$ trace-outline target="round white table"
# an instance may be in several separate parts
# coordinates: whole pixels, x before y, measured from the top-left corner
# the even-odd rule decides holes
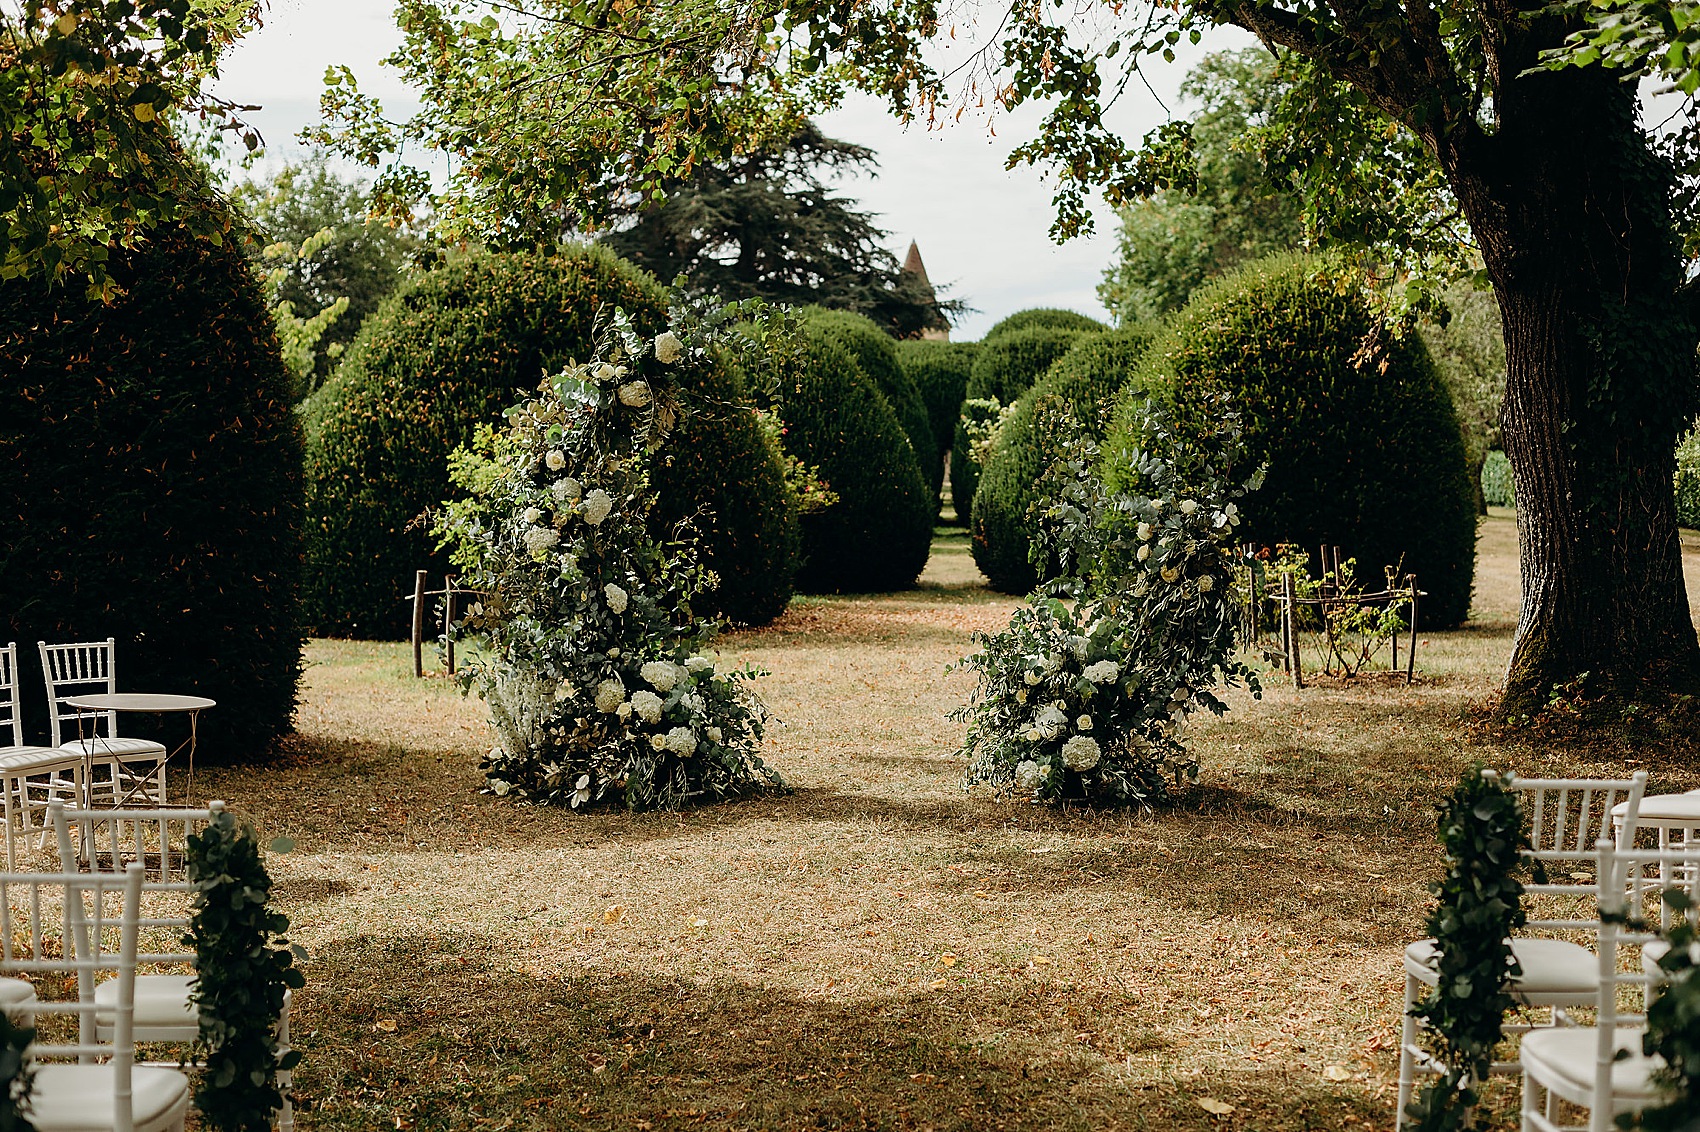
[[[200,712],[216,706],[216,701],[201,696],[147,693],[110,693],[69,697],[63,702],[79,711],[79,741],[83,741],[82,716],[106,713],[170,714],[189,714],[189,736],[161,760],[158,771],[163,785],[163,767],[180,752],[187,750],[189,789],[193,793],[193,763],[198,737],[198,717]],[[120,801],[120,806],[145,784],[145,779],[131,788]],[[99,741],[98,728],[91,728],[92,738]],[[92,743],[84,743],[85,758]],[[164,804],[166,800],[162,789],[159,803]]]

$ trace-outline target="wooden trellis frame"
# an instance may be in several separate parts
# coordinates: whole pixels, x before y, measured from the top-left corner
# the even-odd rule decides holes
[[[1323,581],[1316,596],[1300,597],[1294,575],[1286,572],[1278,582],[1267,582],[1262,593],[1253,595],[1249,602],[1248,623],[1251,641],[1260,637],[1259,615],[1262,599],[1273,600],[1279,608],[1280,664],[1290,672],[1296,689],[1305,687],[1300,642],[1299,613],[1304,606],[1317,607],[1326,637],[1332,649],[1332,624],[1327,616],[1330,608],[1374,606],[1408,602],[1410,609],[1410,638],[1406,651],[1404,670],[1407,684],[1414,682],[1419,600],[1427,594],[1418,588],[1414,574],[1406,572],[1401,579],[1391,567],[1386,572],[1387,584],[1382,590],[1363,594],[1342,594],[1335,583]],[[1342,558],[1339,547],[1323,545],[1319,558],[1324,576],[1341,577]],[[1400,672],[1399,632],[1391,633],[1391,671]]]
[[[446,646],[445,661],[445,675],[453,677],[455,669],[454,643],[448,632],[454,619],[456,600],[462,596],[473,597],[483,596],[481,592],[458,586],[454,575],[446,575],[443,590],[426,590],[428,571],[417,570],[412,596],[401,600],[412,602],[411,639],[416,679],[424,676],[422,651],[426,598],[440,596],[444,598],[440,625]]]

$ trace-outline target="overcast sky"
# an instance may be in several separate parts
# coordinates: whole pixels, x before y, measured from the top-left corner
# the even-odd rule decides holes
[[[887,244],[901,258],[911,239],[918,241],[930,278],[947,295],[966,300],[976,311],[962,318],[952,337],[975,340],[994,322],[1013,311],[1036,306],[1061,306],[1107,319],[1094,291],[1114,253],[1115,217],[1100,206],[1096,234],[1058,246],[1047,235],[1052,216],[1050,189],[1035,169],[1004,170],[1007,151],[1032,134],[1039,114],[1028,111],[990,121],[965,115],[960,123],[931,133],[920,125],[906,129],[871,100],[855,99],[819,120],[828,135],[870,147],[879,155],[878,175],[846,181],[842,187],[890,233]],[[271,0],[266,26],[238,46],[224,61],[219,94],[264,108],[249,117],[264,132],[272,157],[285,160],[304,151],[293,135],[318,118],[318,95],[326,66],[343,63],[354,69],[364,91],[381,97],[390,116],[404,115],[414,103],[393,72],[378,63],[399,41],[388,0]],[[1250,38],[1228,28],[1171,64],[1152,61],[1148,75],[1159,97],[1178,110],[1175,92],[1188,64],[1207,50],[1244,45]],[[1141,90],[1116,109],[1111,121],[1134,140],[1167,117],[1152,95]]]

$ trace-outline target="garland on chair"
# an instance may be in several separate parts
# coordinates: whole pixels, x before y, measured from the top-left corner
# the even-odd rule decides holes
[[[289,927],[288,917],[267,907],[272,886],[253,827],[221,811],[187,841],[188,878],[197,886],[194,910],[185,941],[197,954],[197,977],[191,999],[198,1009],[205,1063],[194,1101],[208,1124],[222,1132],[267,1132],[284,1099],[276,1083],[276,1072],[293,1068],[299,1059],[298,1050],[278,1055],[276,1032],[287,989],[304,986],[304,977],[294,966],[295,952],[281,936]]]
[[[1411,1011],[1426,1024],[1429,1051],[1444,1070],[1406,1109],[1414,1132],[1448,1132],[1469,1127],[1479,1098],[1476,1086],[1490,1071],[1493,1051],[1502,1039],[1503,1017],[1516,1003],[1507,986],[1520,971],[1509,944],[1509,936],[1527,921],[1521,902],[1523,887],[1515,875],[1521,863],[1520,851],[1530,845],[1515,795],[1497,776],[1475,767],[1440,806],[1438,832],[1446,854],[1446,875],[1431,887],[1439,902],[1428,917],[1426,928],[1436,942],[1438,977],[1437,988]]]
[[[5,1011],[0,1011],[0,1132],[35,1132],[34,1126],[27,1117],[33,1085],[34,1070],[26,1051],[36,1036],[35,1028],[16,1025]]]
[[[1673,927],[1663,935],[1670,948],[1658,961],[1666,981],[1648,1008],[1643,1052],[1662,1057],[1665,1064],[1653,1077],[1667,1103],[1659,1107],[1617,1117],[1619,1126],[1658,1132],[1694,1132],[1700,1128],[1700,935],[1688,916],[1693,906],[1689,896],[1679,888],[1666,889],[1662,898],[1674,915]]]

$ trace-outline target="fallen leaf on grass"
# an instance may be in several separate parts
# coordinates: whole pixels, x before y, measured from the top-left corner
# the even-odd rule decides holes
[[[949,985],[949,980],[941,978],[933,981],[930,985],[930,989],[935,990],[941,990]]]
[[[1033,955],[1031,961],[1032,964],[1037,966],[1042,965],[1050,965],[1053,961],[1045,955]]]
[[[958,958],[954,953],[946,952],[939,956],[938,961],[942,966],[949,967],[953,967],[958,963]]]
[[[617,924],[624,920],[626,913],[625,909],[623,905],[616,904],[609,907],[603,914],[603,922],[606,924]]]
[[[376,1022],[376,1028],[380,1031],[388,1033],[394,1033],[397,1029],[397,1022],[392,1019],[386,1019]]]
[[[700,917],[693,920],[692,925],[694,928],[701,929],[708,926],[708,920]]]
[[[1235,1105],[1210,1097],[1195,1097],[1194,1102],[1198,1107],[1214,1115],[1227,1115],[1237,1110]]]
[[[1331,1064],[1323,1068],[1322,1075],[1326,1080],[1338,1082],[1348,1081],[1352,1079],[1352,1072],[1343,1066],[1335,1064]]]

